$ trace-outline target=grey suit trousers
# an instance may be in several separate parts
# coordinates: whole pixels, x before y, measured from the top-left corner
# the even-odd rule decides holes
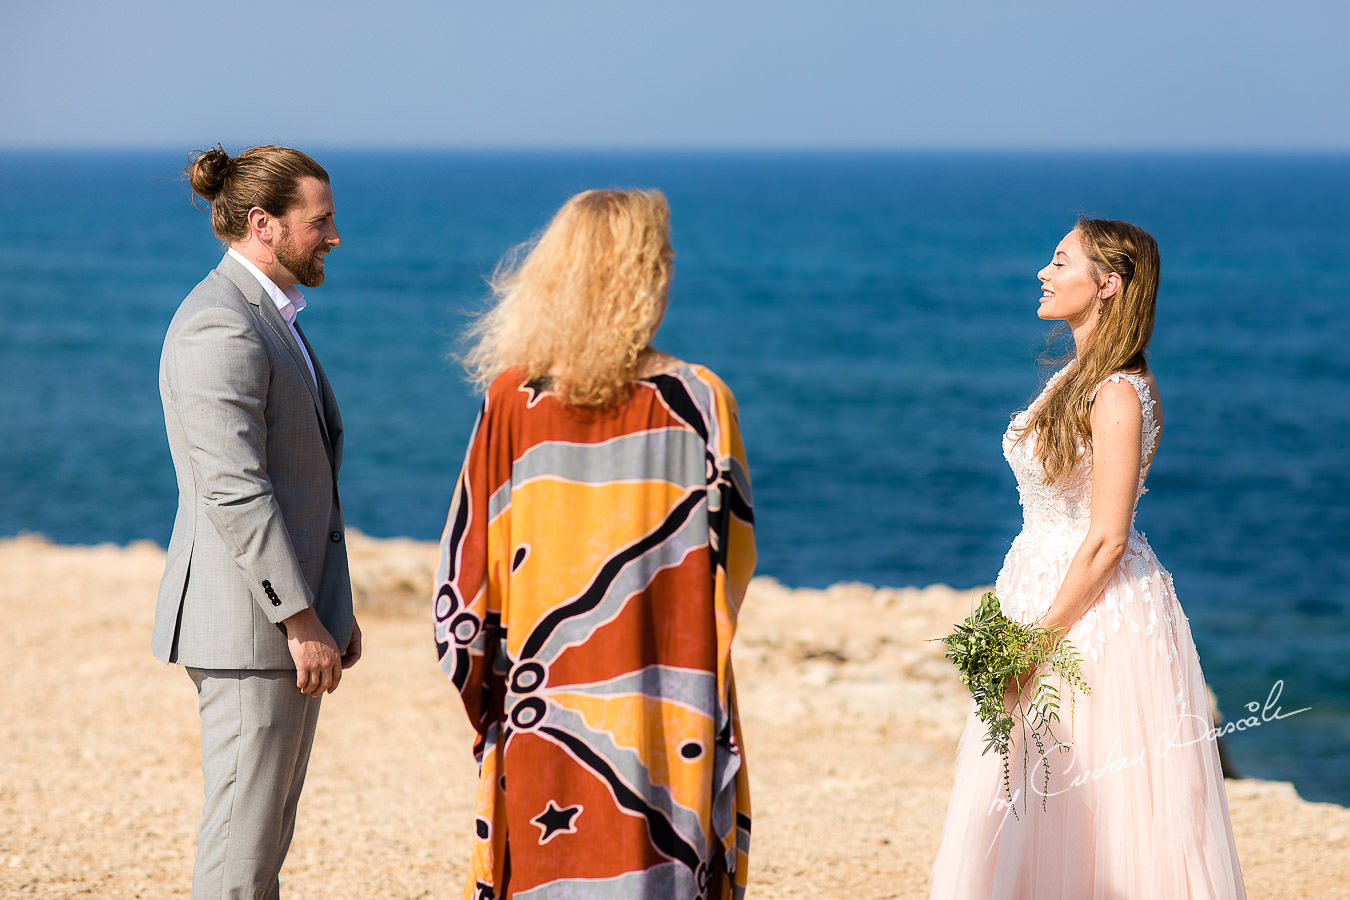
[[[205,782],[203,812],[198,837],[192,896],[197,900],[275,900],[279,897],[279,874],[294,832],[296,815],[322,699],[303,696],[295,685],[295,671],[186,669],[197,688],[202,725],[202,764]]]

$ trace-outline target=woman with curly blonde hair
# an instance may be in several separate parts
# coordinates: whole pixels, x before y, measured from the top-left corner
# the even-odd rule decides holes
[[[732,393],[710,370],[657,352],[650,346],[665,309],[673,259],[665,198],[657,191],[588,191],[568,200],[536,242],[511,257],[491,281],[496,302],[471,328],[466,365],[485,396],[454,494],[443,537],[434,600],[434,628],[440,665],[457,689],[477,736],[474,749],[480,772],[473,851],[465,898],[515,896],[584,898],[740,898],[746,887],[750,825],[749,791],[730,657],[737,614],[755,562],[750,482]]]
[[[1003,451],[1017,479],[1025,521],[996,580],[995,591],[1008,617],[1063,632],[1076,650],[1091,694],[1077,697],[1053,730],[1060,746],[1031,749],[1014,733],[1014,763],[1006,774],[999,754],[985,754],[984,725],[972,711],[957,752],[956,776],[932,880],[933,898],[1170,898],[1242,898],[1244,894],[1205,682],[1191,633],[1169,575],[1134,524],[1135,510],[1163,430],[1158,387],[1145,355],[1154,324],[1160,260],[1155,240],[1139,227],[1116,220],[1082,219],[1061,241],[1041,272],[1040,319],[1062,322],[1072,335],[1074,355],[1047,383],[1029,407],[1015,416],[1003,438]],[[1017,690],[1036,690],[1034,672],[1016,678]]]
[[[483,390],[507,368],[517,367],[530,379],[553,376],[555,392],[568,404],[580,407],[608,406],[623,396],[640,372],[669,368],[674,361],[649,347],[664,313],[674,256],[669,237],[669,208],[660,191],[592,191],[570,198],[533,246],[518,249],[494,275],[491,284],[497,303],[469,329],[475,343],[465,359],[475,383]]]

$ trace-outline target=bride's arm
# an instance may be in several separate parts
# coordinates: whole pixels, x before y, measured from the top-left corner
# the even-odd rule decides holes
[[[1089,530],[1070,565],[1062,585],[1042,621],[1046,626],[1069,629],[1100,595],[1115,572],[1126,548],[1137,498],[1142,436],[1142,412],[1139,397],[1132,385],[1124,381],[1107,381],[1098,391],[1090,414],[1092,431],[1092,482]]]

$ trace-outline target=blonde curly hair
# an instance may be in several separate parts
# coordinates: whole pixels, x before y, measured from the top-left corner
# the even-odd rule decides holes
[[[482,391],[503,371],[517,367],[530,381],[553,375],[552,389],[565,404],[583,407],[604,407],[623,399],[637,377],[639,357],[649,345],[664,314],[674,257],[669,236],[669,208],[665,196],[657,190],[590,191],[575,195],[564,204],[541,235],[507,255],[489,282],[496,302],[470,325],[465,337],[471,348],[461,358],[473,383]]]

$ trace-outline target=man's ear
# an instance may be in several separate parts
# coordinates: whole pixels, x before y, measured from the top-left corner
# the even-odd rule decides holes
[[[1099,287],[1098,297],[1103,300],[1109,299],[1114,296],[1120,289],[1122,284],[1122,280],[1118,273],[1112,272],[1105,277]]]
[[[247,217],[250,233],[256,236],[264,243],[270,243],[273,238],[274,219],[262,208],[255,206],[249,210]]]

